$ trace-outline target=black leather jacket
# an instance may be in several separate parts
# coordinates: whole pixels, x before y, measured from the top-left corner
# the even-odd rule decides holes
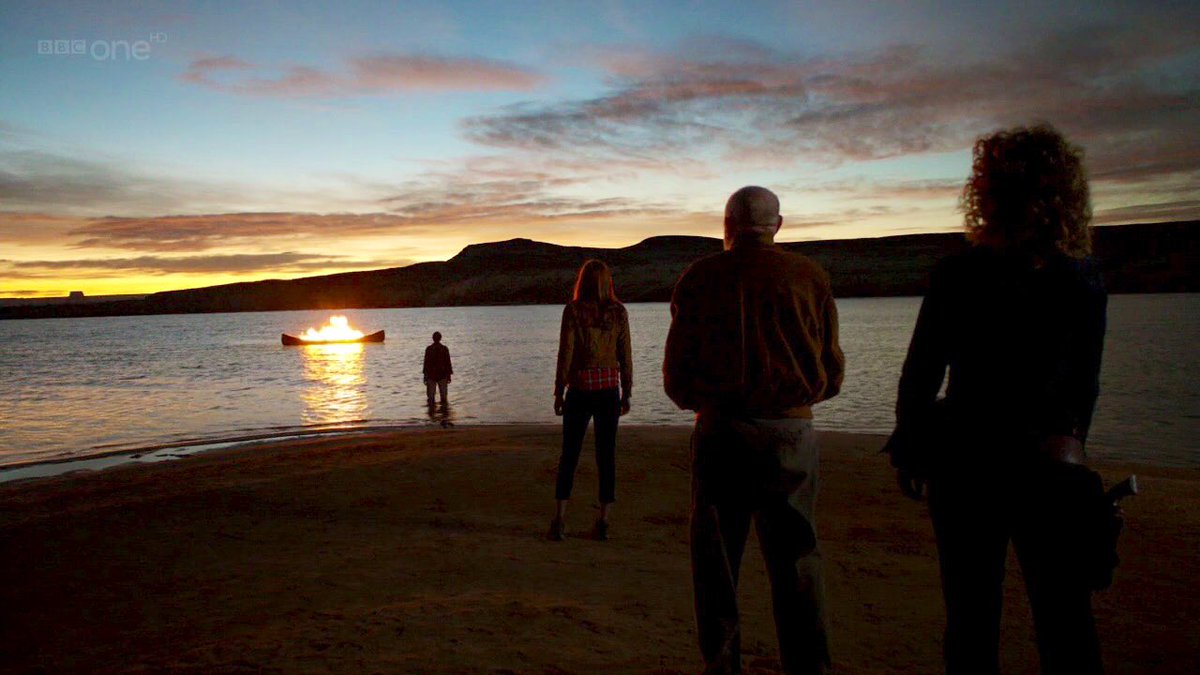
[[[976,438],[1034,440],[1053,435],[1070,435],[1085,441],[1099,390],[1099,374],[1106,323],[1107,294],[1093,260],[1056,256],[1038,267],[1027,257],[978,246],[940,261],[932,274],[929,290],[923,302],[901,376],[896,410],[897,428],[930,413],[949,368],[945,407],[957,426]]]

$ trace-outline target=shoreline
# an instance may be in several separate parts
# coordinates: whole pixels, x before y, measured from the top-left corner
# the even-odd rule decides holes
[[[141,461],[151,462],[185,458],[206,453],[306,438],[401,430],[409,428],[422,428],[429,425],[408,424],[316,429],[299,429],[269,433],[257,433],[226,437],[202,438],[161,443],[129,448],[103,450],[93,453],[43,459],[29,459],[0,465],[0,484],[16,480],[25,480],[26,476],[12,476],[22,471],[29,471],[29,478],[51,477],[80,471],[99,470]]]
[[[324,428],[298,428],[268,432],[249,432],[231,436],[217,436],[167,442],[67,456],[59,456],[42,459],[26,459],[11,463],[0,463],[0,485],[84,472],[102,471],[130,464],[155,463],[226,451],[251,450],[256,447],[312,438],[324,438],[383,433],[402,433],[437,429],[441,425],[426,421],[417,422]],[[1147,473],[1162,470],[1200,471],[1200,466],[1149,463],[1140,461],[1090,458],[1089,463],[1135,473]],[[523,423],[501,422],[493,423],[474,422],[467,424],[450,424],[451,429],[488,429],[521,427],[560,428],[558,423]],[[822,434],[880,438],[880,446],[889,434],[870,430],[824,429],[819,423],[816,429]],[[685,424],[675,423],[654,423],[622,424],[620,429],[633,428],[692,429],[691,422]]]
[[[273,433],[255,433],[226,437],[202,438],[169,442],[76,455],[43,459],[29,459],[0,465],[0,484],[88,472],[101,471],[123,465],[176,460],[215,452],[245,450],[296,440],[335,437],[350,437],[362,434],[393,433],[436,429],[442,426],[431,422],[409,423],[310,429],[301,428]],[[492,423],[451,424],[450,427],[461,429],[527,427],[548,427],[559,428],[561,424],[511,423]],[[690,429],[691,425],[660,423],[653,424],[622,425],[622,427],[673,428],[686,427]],[[869,432],[841,432],[868,435],[876,435]]]
[[[181,461],[147,463],[0,485],[0,574],[11,581],[0,588],[0,654],[14,671],[197,672],[252,670],[263,672],[685,673],[698,671],[687,547],[689,498],[688,427],[622,426],[618,442],[618,493],[609,543],[588,540],[597,486],[589,449],[580,464],[565,543],[546,542],[560,435],[555,425],[430,428],[303,438],[204,452]],[[835,668],[848,673],[940,673],[941,601],[935,550],[926,507],[899,496],[886,458],[877,454],[884,437],[823,431],[818,527],[825,567]],[[1144,493],[1129,502],[1115,585],[1094,600],[1108,672],[1194,673],[1199,662],[1200,583],[1194,545],[1200,530],[1200,470],[1096,464],[1109,484],[1137,469]],[[779,672],[767,582],[756,544],[750,541],[742,570],[744,673],[757,675]],[[1001,650],[1005,673],[1036,673],[1036,657],[1018,565],[1010,556]]]

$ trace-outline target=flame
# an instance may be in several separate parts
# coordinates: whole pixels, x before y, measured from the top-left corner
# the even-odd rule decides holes
[[[348,320],[345,316],[336,315],[330,317],[328,323],[317,330],[310,327],[302,334],[298,336],[300,340],[322,342],[356,340],[363,337],[365,333],[349,327]]]

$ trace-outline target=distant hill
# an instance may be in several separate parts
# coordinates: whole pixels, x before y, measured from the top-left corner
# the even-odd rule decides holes
[[[668,301],[675,281],[693,260],[722,250],[719,238],[662,236],[620,249],[567,247],[521,239],[468,246],[448,261],[421,263],[405,267],[285,280],[250,282],[152,294],[139,299],[95,303],[0,307],[0,318],[22,318],[319,309],[520,304],[559,304],[567,301],[576,270],[586,258],[601,258],[613,267],[619,297],[626,302]],[[837,297],[921,295],[924,291],[928,273],[935,261],[968,245],[960,233],[945,233],[783,244],[786,249],[810,255],[829,271]],[[1095,250],[1111,293],[1200,292],[1200,221],[1096,227]]]
[[[76,296],[73,292],[72,296],[15,298],[0,298],[0,307],[11,307],[35,305],[66,304],[86,303],[88,304],[97,303],[116,302],[143,298],[146,294],[130,294],[95,296],[84,296],[81,292]]]

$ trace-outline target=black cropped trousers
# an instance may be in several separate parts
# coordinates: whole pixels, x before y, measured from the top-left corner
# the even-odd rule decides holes
[[[563,407],[563,439],[556,484],[556,500],[568,500],[572,492],[575,474],[589,422],[594,419],[595,451],[599,483],[599,501],[604,504],[615,502],[615,453],[618,422],[620,417],[620,397],[618,388],[589,391],[568,388]]]

